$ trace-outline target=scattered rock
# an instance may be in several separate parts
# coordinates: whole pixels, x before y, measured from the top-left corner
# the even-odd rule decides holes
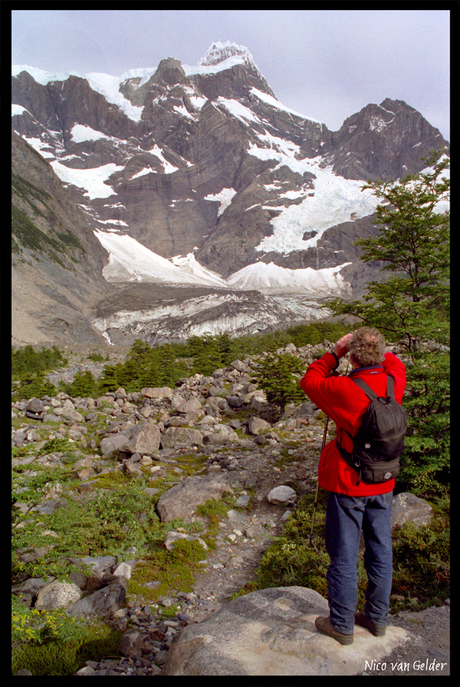
[[[179,445],[191,446],[196,445],[201,445],[203,442],[203,434],[200,430],[184,427],[168,427],[161,437],[161,444],[163,448],[174,448]]]
[[[268,421],[266,400],[250,382],[250,361],[241,362],[206,377],[198,375],[181,381],[180,390],[147,388],[136,394],[128,394],[122,389],[97,399],[73,399],[62,393],[39,400],[46,414],[35,427],[26,411],[31,401],[13,403],[14,426],[12,445],[32,448],[12,460],[25,474],[34,472],[34,462],[49,467],[64,467],[64,453],[42,453],[41,448],[48,439],[72,438],[81,457],[71,468],[80,483],[74,492],[84,499],[98,489],[98,478],[118,469],[133,475],[177,475],[158,501],[157,510],[163,523],[180,517],[186,522],[197,520],[197,506],[209,499],[219,499],[225,492],[237,494],[235,507],[220,519],[215,548],[208,547],[200,536],[176,530],[168,533],[163,544],[171,551],[179,539],[197,540],[207,553],[200,573],[196,575],[193,592],[174,592],[151,606],[126,607],[126,585],[140,556],[133,548],[132,560],[121,562],[113,556],[71,558],[78,570],[71,575],[74,598],[65,594],[51,579],[31,578],[13,589],[21,602],[32,608],[49,603],[67,604],[68,614],[106,617],[129,635],[123,639],[123,656],[89,663],[79,674],[114,675],[158,675],[168,666],[171,642],[193,627],[214,632],[214,624],[203,626],[216,615],[222,622],[222,628],[229,637],[232,633],[228,618],[238,619],[230,645],[247,636],[256,663],[263,660],[270,672],[272,659],[287,646],[288,666],[304,670],[310,649],[320,642],[302,616],[303,592],[294,592],[296,611],[274,596],[272,605],[280,610],[276,619],[269,616],[260,597],[243,596],[254,606],[253,623],[261,632],[249,631],[246,611],[237,613],[228,600],[252,578],[263,553],[288,517],[298,495],[288,484],[306,482],[315,477],[323,426],[316,418],[317,407],[309,403],[289,408],[284,418],[272,426]],[[394,498],[393,515],[395,526],[411,519],[419,525],[428,523],[432,508],[421,499],[406,493]],[[32,508],[45,516],[68,503],[59,484],[44,487],[42,500]],[[419,626],[424,637],[433,628],[433,636],[446,638],[446,606],[431,612],[429,626]],[[21,562],[32,562],[41,558],[51,547],[26,547],[17,553]],[[223,649],[197,635],[192,641],[219,656]],[[424,615],[414,614],[415,618],[394,618],[405,629],[419,628],[418,619]],[[334,658],[325,653],[320,669],[335,675]],[[232,670],[253,670],[244,663],[250,651],[232,662]],[[395,657],[410,655],[407,643],[388,648]],[[289,460],[280,462],[286,431],[294,447],[288,450]],[[305,360],[314,355],[314,346],[290,351]],[[325,612],[324,601],[308,597],[313,613]],[[166,621],[162,615],[162,607],[178,606],[177,615]],[[186,476],[194,458],[199,457],[199,474]],[[144,585],[155,590],[161,583],[160,575]],[[17,501],[14,506],[25,513],[31,505]],[[153,498],[158,494],[157,488],[149,487],[144,491]],[[439,653],[439,659],[446,653],[444,638]],[[421,656],[426,645],[414,644]],[[214,658],[208,654],[204,660],[211,665]],[[71,421],[72,411],[82,417]],[[190,650],[183,645],[173,653]],[[193,652],[190,667],[198,660]],[[229,606],[228,614],[217,615]],[[284,665],[278,654],[277,665]],[[278,590],[284,599],[286,590]],[[44,527],[41,534],[51,534]],[[16,420],[26,418],[22,425]]]
[[[79,616],[83,615],[88,616],[92,616],[105,617],[122,607],[124,603],[126,595],[126,587],[118,582],[114,582],[93,592],[87,596],[81,598],[70,605],[67,610],[70,615]]]
[[[111,556],[92,557],[88,556],[80,558],[69,558],[69,562],[81,570],[78,572],[71,573],[70,577],[74,583],[78,585],[81,590],[87,591],[93,591],[101,587],[105,576],[110,573],[116,562],[116,558]]]
[[[40,399],[36,398],[32,398],[27,405],[25,411],[26,417],[37,420],[42,420],[45,414],[45,410],[44,405]]]
[[[131,630],[124,633],[119,647],[120,653],[126,656],[133,658],[140,657],[141,655],[143,644],[143,640],[142,635],[138,632],[134,630]]]
[[[157,424],[150,420],[146,420],[123,431],[122,434],[128,439],[122,450],[131,454],[139,453],[142,454],[151,454],[158,450],[161,442],[161,433]]]
[[[154,399],[171,399],[173,394],[173,390],[168,387],[149,387],[147,388],[142,388],[140,392],[143,397]]]
[[[257,435],[265,431],[270,431],[271,427],[270,423],[256,416],[252,416],[248,422],[248,430],[251,435]]]

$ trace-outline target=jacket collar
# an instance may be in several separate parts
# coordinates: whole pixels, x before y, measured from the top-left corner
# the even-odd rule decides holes
[[[384,369],[382,365],[376,365],[372,366],[368,366],[357,368],[356,368],[350,372],[348,376],[351,377],[363,372],[367,374],[377,374],[383,371],[383,369]]]

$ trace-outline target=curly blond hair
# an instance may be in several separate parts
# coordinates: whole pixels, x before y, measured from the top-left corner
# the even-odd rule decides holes
[[[378,330],[368,327],[362,327],[354,332],[352,337],[349,342],[348,349],[356,362],[361,367],[377,365],[383,362],[385,351],[385,342],[383,337]]]

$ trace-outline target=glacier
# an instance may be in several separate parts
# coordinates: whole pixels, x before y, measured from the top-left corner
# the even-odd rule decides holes
[[[309,268],[294,270],[278,266],[272,263],[257,262],[242,268],[225,279],[218,274],[199,264],[193,253],[183,256],[176,256],[169,260],[158,255],[129,236],[115,229],[110,231],[94,230],[94,234],[109,254],[109,260],[103,271],[103,275],[106,280],[113,283],[142,282],[176,285],[202,286],[241,291],[255,290],[265,294],[295,294],[309,296],[314,299],[329,296],[331,292],[344,295],[350,293],[350,286],[339,273],[349,262],[335,267],[316,270]]]

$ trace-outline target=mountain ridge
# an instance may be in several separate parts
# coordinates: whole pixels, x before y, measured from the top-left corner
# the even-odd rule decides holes
[[[336,279],[329,283],[329,295],[348,291],[350,296],[361,292],[366,280],[375,276],[379,267],[359,265],[359,251],[352,245],[355,238],[376,234],[373,219],[376,201],[369,192],[361,192],[361,183],[376,175],[387,180],[424,169],[421,157],[435,147],[448,146],[439,132],[405,102],[387,98],[379,105],[370,104],[347,119],[336,133],[317,120],[294,112],[278,101],[248,49],[230,42],[213,44],[196,67],[190,67],[169,56],[154,69],[131,69],[119,77],[100,74],[52,74],[24,66],[13,67],[12,129],[38,152],[61,182],[83,219],[97,257],[97,291],[104,299],[105,285],[100,291],[102,272],[119,284],[149,278],[160,262],[155,256],[168,261],[178,283],[195,283],[184,275],[193,273],[192,261],[214,274],[217,288],[220,280],[242,284],[239,273],[252,274],[253,283],[244,281],[246,290],[286,296],[299,286],[299,295],[310,301],[327,296],[327,289],[314,290],[328,270],[335,270]],[[106,248],[117,237],[136,246],[134,261],[149,251],[152,258],[144,270],[125,261]],[[312,271],[310,281],[302,282],[308,268]],[[300,317],[294,303],[291,320]],[[258,300],[252,318],[257,321]],[[140,328],[141,337],[152,334]]]

